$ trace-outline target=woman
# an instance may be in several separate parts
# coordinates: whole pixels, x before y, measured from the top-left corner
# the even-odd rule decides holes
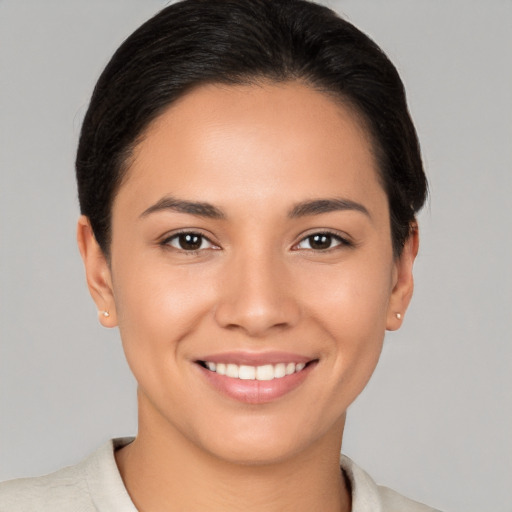
[[[119,327],[127,360],[138,382],[139,430],[136,438],[114,440],[80,464],[45,477],[9,482],[0,489],[0,510],[219,510],[426,511],[430,509],[376,484],[346,456],[339,460],[346,410],[367,383],[377,363],[385,331],[399,329],[413,292],[412,266],[418,250],[416,215],[425,200],[426,186],[416,134],[407,110],[403,86],[394,67],[372,41],[326,8],[302,1],[268,0],[220,1],[188,0],[168,7],[141,27],[119,48],[97,83],[83,126],[76,162],[81,214],[78,226],[78,242],[91,292],[104,327]]]

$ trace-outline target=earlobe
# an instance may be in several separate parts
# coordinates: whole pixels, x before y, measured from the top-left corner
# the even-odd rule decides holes
[[[115,327],[117,324],[117,318],[113,291],[111,273],[109,265],[105,256],[95,237],[88,217],[82,215],[78,220],[77,229],[77,241],[79,249],[85,268],[87,282],[90,293],[98,309],[98,318],[101,324],[106,327]]]
[[[396,261],[395,273],[395,283],[391,295],[388,309],[386,329],[391,331],[399,329],[402,324],[404,316],[413,294],[414,285],[413,272],[413,265],[419,249],[419,235],[417,223],[415,221],[411,226],[409,236],[405,243],[404,247],[400,256]]]

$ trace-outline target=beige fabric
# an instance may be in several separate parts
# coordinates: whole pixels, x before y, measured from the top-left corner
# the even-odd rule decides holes
[[[114,458],[114,451],[132,441],[134,438],[118,438],[110,441],[79,464],[64,468],[54,473],[41,477],[17,479],[0,484],[0,512],[137,512],[125,488]],[[352,512],[437,512],[431,508],[408,499],[389,489],[379,486],[360,468],[347,457],[341,455],[340,464],[352,487]]]

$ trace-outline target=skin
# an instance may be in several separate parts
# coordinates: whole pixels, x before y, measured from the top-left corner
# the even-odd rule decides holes
[[[379,359],[385,331],[399,328],[413,291],[412,266],[418,247],[417,229],[413,230],[399,259],[393,256],[387,198],[380,182],[369,136],[351,109],[304,85],[293,83],[244,86],[201,86],[174,104],[151,125],[135,151],[127,176],[113,203],[111,259],[108,263],[94,238],[87,217],[79,218],[78,239],[91,293],[99,310],[108,310],[110,317],[99,316],[104,327],[118,326],[128,362],[138,382],[139,432],[135,442],[116,453],[118,467],[134,503],[140,511],[187,510],[350,511],[350,495],[337,466],[347,408],[366,385]],[[217,392],[203,377],[195,360],[204,355],[235,350],[257,353],[272,350],[296,353],[318,361],[305,380],[295,389],[276,400],[261,404],[246,404]],[[209,203],[224,213],[221,219],[164,209],[143,213],[169,195],[180,200]],[[362,205],[366,211],[347,209],[290,217],[290,210],[306,200],[341,198]],[[206,237],[197,252],[180,249],[179,239],[170,237],[180,230],[193,231]],[[317,250],[308,236],[329,231],[336,234],[328,249]]]

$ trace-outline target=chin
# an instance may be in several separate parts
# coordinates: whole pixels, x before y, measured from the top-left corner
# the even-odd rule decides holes
[[[195,442],[216,458],[231,464],[262,466],[263,465],[280,464],[297,457],[301,453],[306,454],[325,441],[336,444],[341,441],[344,419],[344,417],[330,425],[315,425],[308,422],[306,417],[299,420],[295,417],[278,418],[274,417],[246,417],[230,424],[219,425],[211,424],[209,429]]]
[[[229,443],[223,442],[216,445],[205,447],[211,455],[230,464],[249,466],[262,466],[283,463],[292,458],[301,450],[302,446],[298,446],[294,443],[285,443],[282,439],[260,439],[256,440],[248,439],[229,439]]]

